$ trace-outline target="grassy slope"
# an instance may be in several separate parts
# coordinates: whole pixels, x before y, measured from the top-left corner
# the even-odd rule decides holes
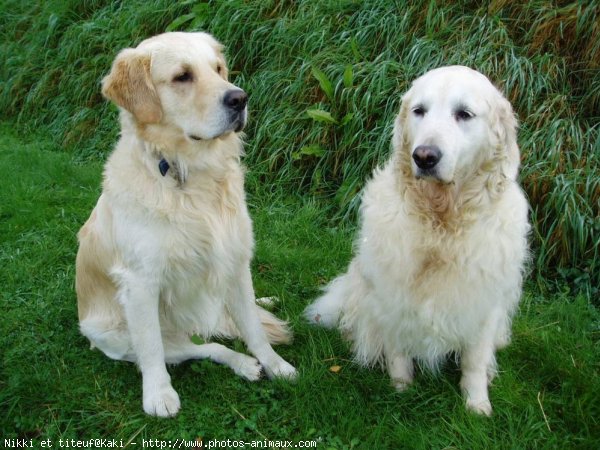
[[[2,286],[0,334],[0,428],[3,438],[63,439],[106,438],[139,439],[218,438],[320,440],[319,448],[569,448],[594,448],[600,438],[600,378],[598,374],[600,355],[600,314],[584,299],[561,295],[546,299],[529,288],[515,323],[513,344],[499,354],[501,373],[490,392],[496,415],[488,420],[465,413],[458,389],[459,372],[450,362],[439,378],[419,373],[415,386],[402,395],[395,393],[385,375],[378,370],[366,370],[349,363],[348,347],[336,333],[309,327],[298,316],[308,301],[317,295],[319,286],[345,267],[351,255],[351,228],[332,228],[320,210],[308,201],[255,189],[256,174],[250,166],[251,205],[257,243],[253,272],[258,295],[278,295],[282,300],[277,314],[289,317],[296,334],[294,345],[277,349],[300,369],[301,375],[296,384],[262,381],[252,384],[240,380],[227,369],[208,362],[186,363],[171,369],[173,382],[184,403],[180,416],[171,420],[151,419],[141,412],[141,378],[132,364],[111,361],[98,352],[89,350],[87,341],[77,331],[73,265],[76,248],[75,234],[98,197],[101,166],[97,163],[78,163],[41,135],[17,138],[9,125],[0,126],[0,280]],[[327,369],[336,363],[343,368],[336,375]]]
[[[0,80],[0,114],[19,119],[22,126],[46,126],[57,140],[82,157],[101,158],[116,134],[115,113],[99,95],[99,80],[106,73],[116,52],[174,24],[173,30],[210,30],[225,43],[233,64],[235,81],[250,93],[251,121],[249,131],[248,158],[264,183],[275,183],[288,191],[333,199],[331,209],[343,216],[352,213],[358,203],[357,194],[375,165],[387,157],[392,120],[402,94],[413,79],[432,67],[449,64],[467,64],[484,72],[508,94],[522,122],[519,140],[524,158],[522,181],[533,205],[535,273],[554,279],[559,275],[576,285],[598,295],[600,250],[600,125],[600,5],[595,1],[555,2],[549,0],[469,2],[367,0],[301,1],[261,0],[244,1],[176,2],[161,0],[119,2],[96,0],[51,0],[31,3],[18,0],[0,0],[0,32],[5,40],[0,42]],[[305,113],[310,107],[329,111],[338,123],[312,121]],[[324,74],[318,82],[316,68]]]

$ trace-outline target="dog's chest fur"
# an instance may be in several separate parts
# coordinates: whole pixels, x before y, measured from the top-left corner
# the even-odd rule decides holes
[[[104,195],[110,197],[116,241],[128,266],[141,265],[152,269],[155,273],[148,275],[160,278],[162,285],[181,294],[186,290],[195,290],[201,283],[203,290],[220,283],[226,283],[222,278],[231,275],[232,260],[247,264],[251,258],[253,245],[251,222],[246,207],[243,186],[243,172],[236,158],[224,158],[219,171],[190,169],[184,184],[169,174],[161,175],[156,158],[126,149],[117,149],[108,161],[105,172]],[[221,279],[215,279],[217,273]]]
[[[431,361],[452,350],[459,350],[467,341],[477,335],[492,311],[497,308],[510,314],[518,302],[522,264],[526,251],[526,204],[524,199],[513,205],[501,201],[492,208],[479,210],[476,221],[466,219],[461,226],[452,230],[434,226],[434,221],[425,221],[411,209],[394,188],[395,184],[391,171],[383,169],[367,187],[363,201],[363,222],[359,254],[361,270],[378,292],[377,301],[365,306],[364,313],[372,317],[389,339],[396,342],[410,354],[423,356]]]
[[[224,158],[219,171],[196,170],[190,169],[186,181],[182,183],[170,174],[161,175],[157,159],[151,156],[117,149],[107,163],[105,172],[104,195],[113,215],[114,239],[124,267],[136,267],[148,277],[159,282],[161,300],[167,306],[164,320],[177,323],[177,327],[209,335],[221,319],[224,298],[227,294],[227,288],[239,275],[238,270],[249,263],[253,248],[252,227],[246,206],[243,188],[243,172],[236,158]]]

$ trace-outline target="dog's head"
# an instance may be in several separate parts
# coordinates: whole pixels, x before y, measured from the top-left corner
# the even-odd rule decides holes
[[[130,113],[137,127],[162,126],[177,130],[182,137],[190,142],[215,139],[228,133],[241,131],[246,124],[247,114],[247,94],[242,90],[227,81],[228,72],[221,45],[211,35],[204,33],[193,33],[173,32],[159,35],[143,41],[137,47],[122,50],[114,61],[111,71],[103,80],[102,91],[105,96]]]
[[[519,152],[516,140],[516,121],[510,104],[483,74],[463,66],[450,66],[432,70],[415,80],[409,90],[403,97],[400,113],[396,119],[393,142],[397,157],[404,162],[405,171],[418,179],[448,184],[463,180],[482,168],[496,164],[506,177],[515,179],[519,163]]]

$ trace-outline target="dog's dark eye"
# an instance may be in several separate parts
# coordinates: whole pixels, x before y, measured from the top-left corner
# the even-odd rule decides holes
[[[222,74],[223,68],[221,65],[217,65],[216,69],[218,74]]]
[[[412,109],[413,114],[419,117],[423,117],[426,113],[426,111],[424,107],[422,106],[417,106]]]
[[[461,121],[466,121],[473,118],[474,114],[466,110],[462,109],[455,111],[455,114],[456,120]]]
[[[193,75],[191,71],[185,71],[178,75],[173,78],[173,82],[180,83],[189,82],[193,80]]]

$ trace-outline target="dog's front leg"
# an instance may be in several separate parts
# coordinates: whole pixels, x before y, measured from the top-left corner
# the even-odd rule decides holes
[[[498,314],[495,310],[483,325],[479,337],[464,349],[461,353],[461,367],[462,375],[460,383],[466,402],[467,408],[476,413],[488,416],[492,415],[492,408],[488,394],[488,385],[496,369],[495,352],[495,347],[494,342],[497,331]]]
[[[143,407],[146,414],[162,417],[174,416],[180,408],[180,401],[177,393],[172,387],[170,377],[166,369],[164,351],[159,320],[159,287],[154,278],[129,271],[120,271],[119,275],[120,281],[120,300],[123,305],[132,346],[136,356],[136,361],[141,371],[143,379]]]
[[[269,378],[279,377],[292,378],[296,377],[296,372],[295,368],[278,355],[272,348],[260,320],[255,302],[254,293],[249,267],[245,267],[242,271],[239,278],[236,282],[233,298],[231,298],[229,307],[231,315],[239,331],[242,338],[250,351],[258,360],[264,369]]]
[[[384,351],[387,368],[389,374],[393,385],[399,392],[405,391],[413,381],[414,373],[413,359],[402,352],[393,351],[384,347]]]

